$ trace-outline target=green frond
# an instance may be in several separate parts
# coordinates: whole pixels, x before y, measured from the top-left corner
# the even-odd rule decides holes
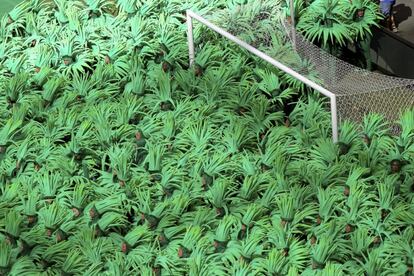
[[[52,204],[43,208],[39,211],[39,214],[46,229],[52,231],[56,230],[67,218],[68,212],[62,207],[60,207],[58,203],[54,202]]]
[[[16,239],[20,236],[23,219],[20,215],[20,214],[15,211],[10,211],[6,216],[4,221],[5,227],[4,231],[5,231],[8,236],[12,239]]]
[[[87,267],[84,262],[84,259],[82,255],[80,250],[71,250],[68,254],[65,260],[62,265],[62,269],[63,273],[80,273],[84,272],[87,268]]]

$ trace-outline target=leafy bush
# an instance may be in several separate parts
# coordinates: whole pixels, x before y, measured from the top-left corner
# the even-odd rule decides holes
[[[407,111],[401,118],[402,132],[399,138],[387,135],[387,124],[380,115],[368,115],[362,124],[344,123],[339,144],[330,141],[330,117],[323,107],[325,103],[310,91],[295,105],[292,113],[284,114],[283,107],[296,94],[305,91],[301,85],[277,70],[259,63],[222,39],[206,40],[215,36],[199,27],[200,56],[194,68],[188,66],[183,12],[190,6],[200,12],[229,8],[228,17],[243,4],[257,5],[257,1],[174,1],[130,0],[52,1],[30,0],[19,6],[0,22],[0,36],[4,42],[0,59],[0,242],[0,274],[17,275],[155,275],[330,275],[339,274],[356,275],[381,273],[399,275],[412,271],[412,245],[414,216],[412,191],[414,111]],[[274,1],[260,1],[264,7],[275,6]],[[251,17],[264,16],[259,10],[252,10]]]

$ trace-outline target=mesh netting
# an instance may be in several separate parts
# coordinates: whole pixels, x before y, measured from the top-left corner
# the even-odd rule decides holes
[[[392,123],[398,119],[402,111],[414,105],[414,80],[389,76],[363,69],[339,59],[306,40],[301,34],[291,34],[290,27],[283,18],[280,8],[259,1],[253,5],[240,6],[236,9],[225,10],[205,15],[206,18],[233,35],[246,42],[280,62],[319,84],[336,95],[339,121],[346,119],[359,122],[368,113],[382,113],[388,121]],[[399,132],[397,124],[392,124],[394,133]]]
[[[382,114],[391,122],[395,122],[399,117],[402,111],[410,107],[414,106],[414,80],[394,77],[366,70],[355,66],[341,60],[331,55],[320,48],[309,42],[299,34],[295,34],[295,52],[303,59],[308,60],[316,71],[323,87],[337,95],[337,101],[338,115],[340,120],[347,119],[355,121],[360,121],[366,113],[378,113]],[[398,129],[393,129],[393,132],[398,132]],[[393,124],[394,128],[398,127]]]

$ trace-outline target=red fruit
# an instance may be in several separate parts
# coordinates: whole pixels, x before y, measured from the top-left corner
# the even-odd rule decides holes
[[[164,246],[168,244],[169,242],[166,236],[164,236],[166,235],[162,233],[158,236],[158,240],[161,246]]]
[[[290,127],[290,120],[288,119],[285,120],[285,125],[286,127]]]
[[[140,132],[136,132],[135,135],[136,140],[141,140],[142,136],[142,133]]]
[[[92,208],[89,210],[89,214],[92,219],[97,215],[96,212],[94,208]]]
[[[382,211],[381,209],[381,215],[382,219],[384,219],[388,216],[389,212],[388,211],[383,209]]]
[[[239,109],[239,113],[242,115],[246,113],[247,111],[244,107],[240,107]]]
[[[72,207],[72,211],[75,217],[79,217],[80,215],[80,213],[79,209],[78,209],[74,207],[73,209]]]
[[[345,196],[349,196],[350,192],[350,190],[348,186],[347,185],[344,189],[344,194]]]
[[[105,57],[105,63],[107,64],[111,63],[111,59],[107,54]]]
[[[167,72],[169,69],[169,64],[167,62],[163,62],[162,66],[162,70],[165,72]]]
[[[313,262],[312,265],[312,269],[315,270],[319,267],[318,266],[317,263]]]
[[[395,159],[393,160],[392,160],[390,164],[390,168],[392,173],[396,173],[400,172],[401,168],[402,165],[400,160]]]
[[[347,224],[345,228],[345,232],[348,233],[352,232],[353,228],[350,224]]]
[[[155,276],[161,275],[161,269],[157,267],[158,268],[153,268],[152,270]]]
[[[102,232],[99,228],[100,227],[98,227],[94,229],[94,235],[96,236],[100,236]]]
[[[199,77],[203,75],[203,68],[201,66],[197,65],[195,67],[195,76]]]
[[[217,241],[213,241],[215,242],[213,244],[215,248],[218,248],[219,244]]]
[[[359,9],[357,12],[357,17],[363,17],[365,12],[363,9]]]
[[[41,68],[37,66],[35,68],[35,72],[38,73],[40,72]]]
[[[364,134],[363,139],[363,140],[366,145],[370,145],[371,141],[370,137],[368,135]]]
[[[184,253],[183,249],[182,248],[181,246],[178,250],[178,257],[181,258],[183,257]]]
[[[28,216],[27,219],[28,219],[28,223],[31,224],[35,222],[36,217],[34,216]]]
[[[62,235],[58,233],[57,235],[56,233],[56,240],[57,242],[61,242],[63,240],[63,236]]]
[[[216,208],[216,214],[219,216],[224,216],[225,211],[224,208]]]
[[[126,243],[122,243],[121,246],[121,250],[124,254],[125,253],[128,251],[128,245]]]
[[[316,221],[317,225],[320,225],[321,223],[321,218],[322,217],[318,216]]]
[[[120,179],[119,185],[122,187],[126,186],[125,185],[125,181],[121,180]]]

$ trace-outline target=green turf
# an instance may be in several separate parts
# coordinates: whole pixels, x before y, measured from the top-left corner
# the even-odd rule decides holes
[[[13,7],[17,5],[19,3],[23,1],[21,0],[0,0],[0,16],[1,16],[6,13],[13,9]]]

